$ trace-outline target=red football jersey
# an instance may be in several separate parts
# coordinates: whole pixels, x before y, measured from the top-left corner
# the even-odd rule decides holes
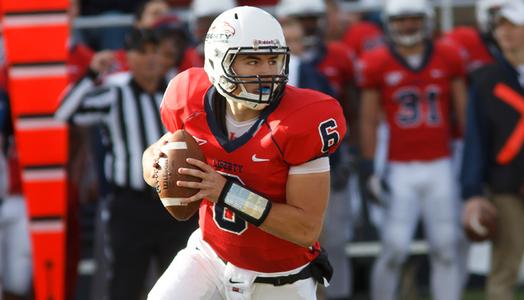
[[[317,66],[318,70],[327,78],[333,88],[334,88],[337,95],[342,95],[342,89],[347,86],[347,84],[353,80],[354,68],[353,59],[354,61],[354,55],[350,49],[345,45],[339,42],[327,42],[325,50],[326,52]]]
[[[183,128],[195,137],[207,159],[207,163],[223,174],[237,180],[251,189],[275,202],[286,203],[286,183],[290,166],[298,165],[333,152],[338,146],[346,131],[345,121],[339,103],[323,93],[287,86],[281,100],[263,111],[258,121],[248,132],[234,140],[229,140],[226,133],[220,129],[214,111],[214,94],[216,90],[209,81],[207,75],[202,68],[192,68],[178,75],[170,82],[161,105],[161,114],[164,125],[170,132]],[[319,247],[318,242],[312,249],[302,247],[267,233],[238,217],[232,212],[204,199],[200,207],[199,216],[199,223],[205,241],[209,243],[220,257],[240,267],[261,272],[279,272],[296,268],[313,260],[318,254]]]
[[[455,78],[465,76],[465,69],[460,57],[456,48],[440,42],[429,43],[422,59],[421,68],[414,69],[389,45],[374,50],[364,55],[358,65],[359,74],[357,80],[362,88],[380,89],[382,105],[390,131],[389,154],[389,160],[396,161],[431,160],[450,155],[450,133],[451,81]]]
[[[469,73],[489,63],[493,62],[493,57],[489,51],[478,30],[472,27],[457,27],[447,33],[443,38],[444,41],[449,42],[459,47],[464,52],[464,59]]]
[[[347,29],[343,38],[343,42],[359,57],[365,52],[369,51],[383,44],[383,35],[382,31],[378,26],[371,22],[365,21],[361,21],[351,25]]]

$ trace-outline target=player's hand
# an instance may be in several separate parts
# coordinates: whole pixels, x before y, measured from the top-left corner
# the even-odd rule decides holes
[[[386,195],[390,193],[389,186],[384,179],[377,175],[373,173],[366,182],[366,192],[368,200],[380,206],[387,206]]]
[[[366,200],[378,205],[383,206],[386,204],[384,199],[386,194],[389,192],[389,188],[383,179],[374,173],[374,161],[364,159],[359,162],[359,176],[360,186],[362,197]]]
[[[184,175],[188,175],[200,178],[203,181],[199,182],[177,181],[177,185],[183,187],[197,189],[200,191],[191,197],[181,200],[181,203],[187,204],[191,202],[198,201],[205,198],[213,202],[217,202],[226,182],[226,178],[220,174],[208,164],[199,160],[188,157],[187,162],[192,165],[197,167],[200,170],[187,168],[179,168],[178,172]]]
[[[115,56],[113,51],[109,50],[104,50],[94,54],[90,64],[90,69],[98,73],[105,73],[111,70],[111,68],[113,65],[115,61]]]
[[[151,149],[151,166],[152,166],[151,170],[149,174],[150,178],[154,178],[156,182],[158,179],[158,172],[162,169],[158,161],[162,158],[167,158],[167,155],[163,152],[162,151],[162,147],[166,144],[171,140],[170,138],[173,134],[169,132],[162,136],[157,143],[155,143]],[[157,186],[157,184],[154,185]]]

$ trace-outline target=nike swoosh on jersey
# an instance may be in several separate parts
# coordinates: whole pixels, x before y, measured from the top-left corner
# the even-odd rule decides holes
[[[262,158],[260,158],[256,157],[256,154],[253,154],[252,159],[253,162],[265,162],[270,161],[270,159]]]

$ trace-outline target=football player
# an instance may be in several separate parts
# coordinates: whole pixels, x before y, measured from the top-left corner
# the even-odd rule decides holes
[[[375,152],[377,126],[383,114],[389,128],[387,183],[390,189],[390,198],[383,226],[382,239],[383,249],[373,268],[372,277],[372,299],[388,300],[395,299],[400,269],[407,256],[410,243],[413,237],[419,217],[423,218],[426,236],[430,245],[431,270],[431,288],[434,299],[460,299],[462,279],[458,262],[459,220],[459,206],[455,191],[455,184],[450,157],[450,110],[453,105],[463,127],[464,121],[464,105],[466,98],[466,89],[464,79],[465,71],[457,49],[447,44],[432,41],[432,33],[434,12],[429,2],[425,0],[408,1],[404,0],[391,0],[386,3],[384,14],[388,41],[385,46],[364,54],[359,65],[358,81],[363,89],[362,96],[361,126],[362,156],[371,162]]]
[[[197,189],[197,194],[182,201],[186,203],[200,200],[199,219],[200,228],[189,239],[187,248],[177,254],[171,265],[149,293],[149,299],[316,299],[316,283],[325,283],[331,276],[330,266],[317,241],[321,229],[329,195],[329,161],[327,156],[337,148],[346,131],[345,119],[337,100],[319,92],[286,86],[289,53],[280,24],[268,13],[258,8],[243,6],[225,11],[214,20],[206,36],[204,69],[194,68],[180,74],[170,82],[161,106],[162,122],[170,132],[183,128],[197,139],[206,158],[206,162],[187,160],[200,170],[181,168],[177,172],[201,178],[201,183],[178,181],[179,186]],[[169,133],[143,152],[144,180],[155,187],[154,173],[161,155],[161,147],[171,138]]]

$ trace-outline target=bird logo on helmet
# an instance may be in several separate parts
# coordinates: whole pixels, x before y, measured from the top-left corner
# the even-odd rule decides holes
[[[252,109],[259,110],[264,108],[281,95],[288,80],[288,72],[289,52],[281,26],[275,18],[265,11],[256,7],[242,6],[225,11],[215,19],[210,28],[206,37],[204,48],[205,57],[204,68],[211,82],[220,94],[230,100],[239,102]],[[277,57],[279,73],[271,75],[261,75],[257,74],[247,75],[239,75],[231,68],[238,55],[269,55]],[[258,84],[258,93],[248,92],[245,87],[246,84]]]
[[[434,13],[432,5],[426,0],[387,0],[385,4],[384,14],[383,15],[386,26],[387,36],[396,44],[407,47],[411,47],[426,39],[430,38],[433,32],[434,20]],[[424,24],[422,28],[412,33],[402,33],[392,26],[392,21],[403,18],[408,18],[411,17],[424,17]]]

